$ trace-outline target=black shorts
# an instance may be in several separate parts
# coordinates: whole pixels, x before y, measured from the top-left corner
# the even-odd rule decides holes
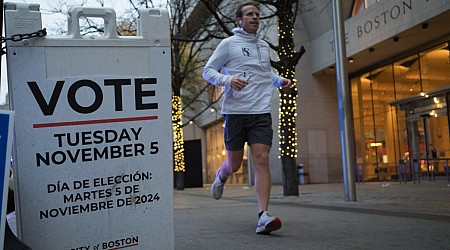
[[[240,150],[244,147],[245,141],[250,145],[257,143],[262,144],[270,146],[272,145],[273,134],[271,113],[266,114],[244,115],[224,115],[225,122],[224,135],[224,139],[225,145],[227,150],[232,151]]]

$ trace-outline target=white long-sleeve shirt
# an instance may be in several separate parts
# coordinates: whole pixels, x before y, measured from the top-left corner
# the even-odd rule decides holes
[[[271,100],[274,87],[280,87],[283,78],[274,73],[270,63],[270,49],[267,43],[260,39],[256,35],[247,33],[241,27],[233,29],[234,36],[222,40],[208,61],[203,71],[203,76],[207,81],[216,86],[224,86],[224,96],[222,108],[222,114],[257,114],[270,113],[271,109]],[[247,86],[240,91],[231,88],[231,81],[234,76],[238,76],[245,79],[244,75],[248,75],[249,78]],[[218,73],[221,68],[222,73]]]

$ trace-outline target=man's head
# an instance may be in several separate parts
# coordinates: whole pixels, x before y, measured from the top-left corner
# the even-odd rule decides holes
[[[239,27],[241,27],[245,31],[249,33],[255,34],[257,31],[259,27],[259,3],[254,1],[251,1],[240,4],[236,11],[236,21]]]

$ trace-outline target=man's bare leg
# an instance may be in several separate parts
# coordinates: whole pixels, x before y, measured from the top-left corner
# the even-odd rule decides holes
[[[281,228],[281,222],[279,218],[271,215],[268,211],[269,202],[270,198],[271,186],[271,178],[269,164],[269,156],[270,146],[263,144],[251,144],[251,151],[255,168],[255,187],[258,200],[259,216],[258,223],[256,229],[256,234],[268,234],[272,232]]]
[[[251,144],[251,152],[255,170],[255,188],[258,201],[259,212],[268,210],[271,188],[271,178],[269,164],[269,156],[270,146],[263,144]]]
[[[226,181],[228,177],[239,169],[242,163],[244,151],[244,149],[240,149],[242,150],[232,151],[228,151],[227,149],[227,160],[225,160],[222,164],[220,171],[220,177],[222,181]]]
[[[216,174],[216,177],[211,187],[211,194],[212,192],[214,198],[219,200],[222,196],[224,188],[225,183],[228,178],[228,176],[235,172],[239,169],[242,162],[244,149],[240,149],[242,150],[232,151],[228,151],[227,153],[228,159],[223,162],[221,167]]]

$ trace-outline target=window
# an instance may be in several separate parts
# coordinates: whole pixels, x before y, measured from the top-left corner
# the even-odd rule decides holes
[[[448,113],[444,94],[450,80],[450,54],[448,43],[408,57],[351,79],[351,83],[356,151],[358,168],[357,173],[359,180],[390,180],[397,176],[397,161],[403,161],[407,163],[407,173],[410,169],[410,159],[419,160],[424,165],[426,170],[430,169],[428,160],[431,156],[431,150],[436,150],[437,157],[446,158],[450,157]],[[444,171],[442,160],[432,167],[438,171]],[[402,101],[403,105],[390,105],[398,101]]]

